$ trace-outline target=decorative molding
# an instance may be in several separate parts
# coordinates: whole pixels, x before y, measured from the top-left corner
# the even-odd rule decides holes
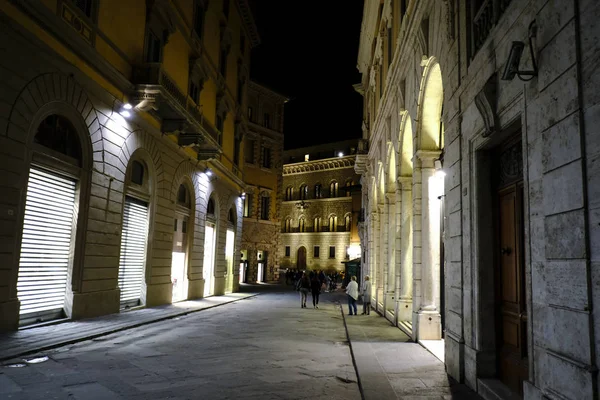
[[[348,168],[353,168],[355,164],[355,155],[350,156],[318,160],[291,164],[287,164],[283,166],[283,176],[306,173],[309,173],[327,170],[334,170]]]

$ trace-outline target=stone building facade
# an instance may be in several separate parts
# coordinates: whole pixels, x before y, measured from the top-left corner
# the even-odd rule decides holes
[[[243,227],[240,270],[240,281],[245,282],[264,282],[277,281],[279,269],[278,249],[280,241],[280,214],[281,202],[284,104],[288,99],[272,90],[251,81],[248,90],[248,105],[247,109],[248,129],[244,139],[245,154],[244,159],[244,179],[246,186],[243,213]]]
[[[359,177],[354,170],[354,164],[357,140],[284,151],[284,160],[291,161],[302,159],[306,161],[283,164],[283,199],[281,215],[281,231],[280,260],[282,268],[334,271],[343,269],[342,262],[360,256],[360,242],[357,225],[361,204]]]
[[[555,1],[366,0],[364,6],[358,62],[363,81],[355,88],[364,95],[364,138],[369,153],[357,155],[356,169],[361,175],[366,220],[360,226],[365,255],[363,272],[373,276],[373,306],[414,340],[443,340],[447,373],[487,398],[505,398],[510,391],[525,398],[598,399],[598,378],[600,325],[597,304],[600,294],[597,270],[600,258],[600,202],[596,195],[600,190],[599,75],[597,71],[600,54],[600,3],[589,0]]]
[[[75,319],[118,312],[125,308],[156,305],[238,290],[238,269],[242,224],[242,191],[241,135],[247,128],[245,96],[249,73],[250,49],[260,41],[246,1],[127,1],[127,7],[114,7],[110,2],[46,0],[33,2],[2,1],[0,9],[0,201],[0,331],[14,330],[20,325],[67,317]]]

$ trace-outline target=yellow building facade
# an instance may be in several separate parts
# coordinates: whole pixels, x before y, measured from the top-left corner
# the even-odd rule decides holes
[[[242,226],[243,194],[242,138],[249,124],[245,113],[251,48],[260,42],[253,18],[246,0],[131,0],[118,4],[94,0],[45,0],[37,2],[6,1],[0,3],[0,70],[0,209],[0,331],[13,330],[22,325],[64,317],[74,319],[108,314],[135,307],[156,305],[236,291]]]

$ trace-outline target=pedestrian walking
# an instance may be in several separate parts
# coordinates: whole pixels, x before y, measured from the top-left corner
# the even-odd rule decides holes
[[[358,285],[356,281],[356,276],[352,276],[350,281],[346,289],[346,291],[348,298],[349,315],[357,315],[357,308],[356,301],[359,295],[359,290]]]
[[[362,289],[363,301],[363,310],[362,315],[366,315],[364,314],[370,315],[371,301],[371,287],[370,278],[367,274],[364,279],[365,279]]]
[[[306,304],[307,296],[309,292],[311,289],[311,282],[307,274],[305,273],[304,272],[301,278],[298,282],[298,285],[301,296],[301,308],[306,308]]]
[[[311,281],[311,291],[312,295],[313,307],[314,308],[318,309],[319,297],[320,292],[321,288],[321,283],[317,276],[314,276]]]

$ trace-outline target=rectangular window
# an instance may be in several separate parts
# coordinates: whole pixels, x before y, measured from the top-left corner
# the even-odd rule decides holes
[[[222,49],[220,55],[220,73],[224,78],[226,77],[227,67],[227,61],[228,53],[227,49]]]
[[[315,258],[319,258],[320,248],[319,246],[314,246],[313,251],[313,257]]]
[[[246,43],[246,39],[244,34],[242,32],[240,35],[240,50],[241,54],[245,54]]]
[[[253,109],[252,107],[248,107],[248,118],[252,123],[253,119]]]
[[[72,4],[73,4],[85,14],[88,18],[92,18],[93,4],[93,0],[71,0]]]
[[[290,246],[285,246],[285,257],[290,257],[291,251]]]
[[[263,123],[264,121],[264,127],[269,128],[270,128],[270,115],[267,113],[265,113]]]
[[[244,81],[242,80],[238,80],[237,92],[237,96],[238,104],[241,105],[242,103],[243,97]]]
[[[202,4],[198,1],[197,1],[195,9],[194,24],[194,30],[196,34],[199,38],[202,38],[203,29],[204,21],[204,8]]]
[[[224,0],[223,3],[223,14],[224,14],[227,19],[229,15],[230,1],[230,0]]]
[[[251,217],[252,213],[252,200],[253,196],[251,193],[247,193],[245,198],[244,201],[244,209],[243,216],[246,217]]]
[[[234,139],[234,164],[235,166],[239,166],[240,160],[240,155],[241,139],[237,137],[237,134],[236,137]]]
[[[158,36],[149,30],[147,38],[146,61],[149,62],[160,62],[161,48],[161,42]]]
[[[335,246],[330,246],[329,249],[329,258],[335,258]]]
[[[248,163],[253,164],[254,162],[254,158],[255,140],[247,140],[245,146],[245,162]]]
[[[222,145],[223,129],[223,125],[224,123],[223,118],[221,115],[217,115],[216,118],[216,126],[215,126],[218,132],[218,141],[219,145]]]
[[[264,220],[269,220],[269,212],[270,202],[270,198],[265,196],[266,197],[261,197],[261,219]]]
[[[271,168],[271,149],[267,147],[262,147],[262,167],[265,168]]]
[[[196,104],[198,105],[199,101],[199,97],[200,91],[198,85],[194,82],[190,82],[189,93],[189,95]]]

